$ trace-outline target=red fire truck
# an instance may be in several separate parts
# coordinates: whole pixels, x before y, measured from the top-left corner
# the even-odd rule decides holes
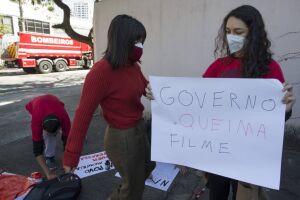
[[[13,67],[17,66],[21,68],[28,73],[35,73],[36,71],[42,73],[49,73],[53,71],[53,70],[59,72],[65,71],[68,67],[71,68],[77,66],[81,66],[84,68],[90,68],[92,65],[92,50],[90,46],[84,43],[69,38],[35,34],[29,33],[19,33],[19,40],[7,46],[6,51],[6,56],[2,57],[8,67]]]

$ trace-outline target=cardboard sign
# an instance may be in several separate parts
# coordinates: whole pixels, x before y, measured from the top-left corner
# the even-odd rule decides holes
[[[150,81],[155,100],[152,101],[152,145],[151,160],[182,165],[262,186],[275,189],[279,189],[283,140],[284,128],[285,106],[281,101],[283,96],[282,85],[279,81],[271,79],[236,79],[208,78],[150,77]]]
[[[179,169],[174,166],[176,165],[170,164],[157,162],[156,164],[156,168],[152,171],[152,178],[145,181],[145,185],[158,189],[165,191],[167,191],[176,177],[179,171]],[[120,177],[119,173],[116,173],[116,177]]]
[[[104,151],[102,152],[101,152],[93,154],[81,156],[80,159],[79,163],[74,173],[78,175],[81,178],[83,178],[100,173],[105,172],[114,168],[112,164],[109,160],[107,156],[105,151]]]

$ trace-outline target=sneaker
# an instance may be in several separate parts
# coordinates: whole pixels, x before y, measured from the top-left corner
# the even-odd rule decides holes
[[[55,162],[55,158],[53,157],[46,157],[46,165],[48,166],[49,170],[55,170],[57,167]]]

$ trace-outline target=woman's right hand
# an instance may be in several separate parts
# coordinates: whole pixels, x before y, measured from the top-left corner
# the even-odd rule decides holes
[[[286,82],[285,82],[283,86],[284,86],[283,90],[281,91],[285,92],[285,94],[282,100],[283,103],[286,104],[286,112],[291,112],[292,108],[296,101],[296,99],[295,95],[293,91],[293,86],[290,84]]]
[[[74,173],[74,172],[76,168],[74,167],[67,166],[63,166],[65,173]]]
[[[47,175],[46,173],[47,180],[51,180],[57,177],[56,175],[51,172],[50,171]]]

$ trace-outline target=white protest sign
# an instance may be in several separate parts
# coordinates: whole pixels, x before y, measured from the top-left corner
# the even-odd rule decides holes
[[[246,182],[279,190],[284,127],[285,107],[281,102],[283,96],[282,85],[279,81],[271,79],[248,79],[196,78],[150,77],[150,82],[155,99],[152,103],[152,142],[151,159],[156,161],[183,165]]]
[[[114,169],[113,165],[112,164],[109,160],[107,156],[105,151],[101,152],[93,154],[81,156],[80,159],[79,163],[74,173],[78,175],[80,178],[84,178],[88,176],[94,175],[100,173],[113,169]]]
[[[179,169],[172,164],[163,163],[157,162],[156,165],[155,169],[152,172],[152,178],[145,181],[145,185],[158,189],[165,191],[167,191],[171,185],[177,175],[179,171]],[[116,173],[116,177],[120,177],[120,173]]]

